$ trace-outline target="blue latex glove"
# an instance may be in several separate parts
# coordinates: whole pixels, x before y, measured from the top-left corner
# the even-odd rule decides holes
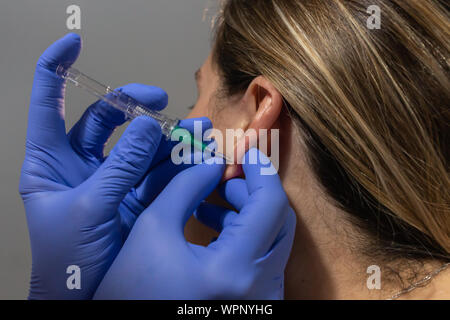
[[[152,119],[144,117],[133,120],[107,159],[103,154],[104,146],[116,127],[125,122],[125,115],[100,101],[92,105],[67,135],[64,120],[64,96],[65,82],[54,73],[59,63],[72,64],[79,55],[81,44],[79,36],[70,34],[50,46],[38,61],[30,104],[25,161],[22,168],[20,188],[26,211],[32,251],[32,272],[29,299],[87,299],[92,297],[98,285],[119,251],[137,217],[150,203],[176,174],[188,166],[175,166],[168,158],[172,144],[162,139],[159,125]],[[134,84],[123,87],[123,91],[142,103],[159,110],[167,105],[167,94],[159,88]],[[68,266],[77,265],[81,271],[81,290],[69,290],[66,284],[70,274],[66,273]],[[181,123],[188,129],[193,129],[193,119]],[[204,130],[212,125],[208,120],[203,119]]]
[[[246,180],[238,179],[228,181],[222,189],[225,199],[237,209],[239,213],[202,202],[217,186],[223,173],[223,166],[203,164],[190,168],[176,176],[150,206],[141,214],[122,249],[97,290],[95,298],[103,299],[283,299],[283,288],[284,272],[293,242],[296,220],[295,215],[289,204],[278,175],[264,176],[260,174],[260,170],[269,160],[255,148],[249,152],[258,153],[260,161],[255,165],[243,164]],[[183,230],[188,219],[196,209],[198,219],[220,232],[220,236],[207,247],[194,245],[186,241]]]

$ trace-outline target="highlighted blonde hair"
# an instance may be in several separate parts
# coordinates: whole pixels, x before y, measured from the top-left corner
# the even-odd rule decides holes
[[[223,10],[217,21],[214,59],[219,68],[227,95],[243,93],[254,78],[263,75],[272,82],[284,98],[289,113],[304,133],[308,144],[310,161],[318,179],[327,192],[374,241],[383,253],[404,257],[427,258],[450,260],[450,179],[449,174],[450,142],[450,97],[449,60],[450,29],[448,9],[444,1],[420,0],[225,0]],[[381,30],[367,29],[367,7],[378,5],[382,13]]]

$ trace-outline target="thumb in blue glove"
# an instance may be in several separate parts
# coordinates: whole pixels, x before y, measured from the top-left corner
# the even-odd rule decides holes
[[[186,170],[176,176],[143,214],[138,219],[125,244],[97,290],[95,298],[103,299],[283,299],[283,288],[284,272],[293,242],[296,218],[289,204],[278,175],[268,176],[261,175],[261,169],[269,162],[266,156],[254,149],[249,152],[257,155],[258,164],[243,164],[246,179],[230,180],[223,188],[224,197],[236,208],[238,212],[204,203],[203,201],[219,184],[224,168],[221,164],[202,164]],[[221,233],[218,239],[206,247],[189,244],[184,237],[184,228],[188,219],[196,209],[197,218]]]

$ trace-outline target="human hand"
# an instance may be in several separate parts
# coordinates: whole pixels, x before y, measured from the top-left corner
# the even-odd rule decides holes
[[[296,220],[295,214],[290,206],[278,175],[268,176],[261,175],[262,163],[267,163],[268,159],[253,148],[247,155],[258,153],[258,164],[243,164],[246,180],[238,179],[229,181],[222,188],[224,198],[236,208],[238,212],[202,202],[218,185],[224,169],[223,165],[202,164],[186,170],[175,177],[164,190],[140,216],[122,249],[97,290],[95,298],[100,299],[282,299],[284,292],[284,272],[293,242]],[[184,228],[187,221],[195,210],[198,219],[220,232],[218,239],[206,247],[195,245],[187,242],[184,236]]]
[[[81,40],[76,34],[70,34],[50,46],[39,60],[36,70],[30,106],[26,151],[20,182],[20,190],[26,210],[32,251],[32,271],[29,298],[34,299],[82,299],[91,298],[101,280],[120,249],[137,217],[151,202],[174,175],[187,167],[183,165],[175,166],[169,159],[171,144],[162,139],[159,126],[153,119],[142,117],[132,122],[109,156],[105,158],[103,148],[115,129],[126,121],[124,114],[101,101],[97,102],[88,108],[78,123],[66,134],[64,115],[64,96],[65,82],[56,75],[55,70],[59,64],[72,64],[78,57],[81,47]],[[119,89],[149,107],[159,110],[167,105],[167,94],[159,88],[136,84],[132,84]],[[70,275],[65,272],[69,266],[78,266],[81,272],[81,290],[69,290],[65,282]],[[182,125],[188,129],[193,126],[193,120],[183,121]],[[204,126],[210,126],[210,122],[203,119]]]

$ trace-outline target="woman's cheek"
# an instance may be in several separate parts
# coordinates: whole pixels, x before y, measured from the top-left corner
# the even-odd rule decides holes
[[[196,105],[186,118],[190,119],[195,118],[206,117],[210,118],[213,124],[213,127],[221,133],[220,135],[211,137],[217,141],[218,145],[218,150],[222,150],[229,158],[235,159],[235,164],[228,164],[223,176],[222,181],[227,181],[235,178],[244,176],[242,168],[242,165],[238,164],[236,158],[244,156],[236,154],[236,149],[233,143],[233,148],[226,148],[227,144],[226,137],[227,129],[231,129],[236,127],[236,121],[233,122],[233,116],[229,114],[227,115],[219,114],[211,112],[209,108],[205,106],[198,102]]]

